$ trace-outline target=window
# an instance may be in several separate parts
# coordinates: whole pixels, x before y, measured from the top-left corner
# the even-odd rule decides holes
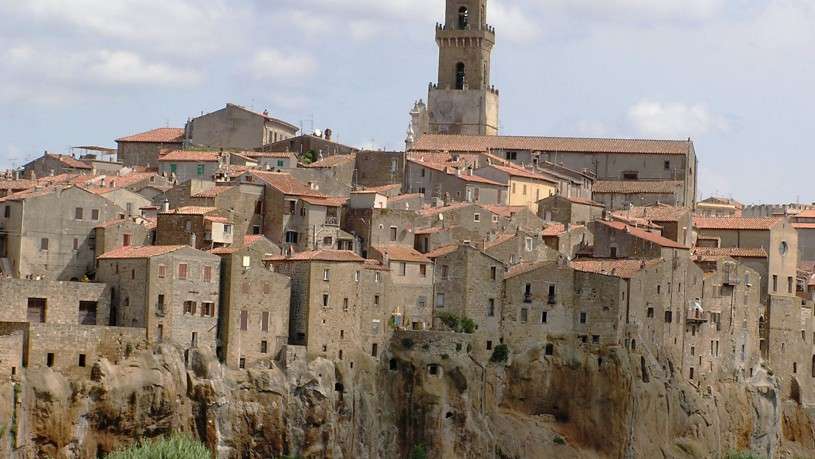
[[[374,305],[379,306],[380,304],[380,297],[379,295],[375,295],[374,298]]]
[[[284,160],[277,160],[277,167],[281,168],[285,166],[285,164]]]
[[[179,280],[186,280],[188,276],[188,265],[185,263],[180,263],[178,266],[178,271],[177,276]]]
[[[84,209],[80,207],[77,207],[75,210],[75,219],[78,220],[83,220],[84,218]]]
[[[354,280],[355,282],[359,282],[360,280],[360,271],[355,271],[354,276]]]
[[[287,203],[288,205],[287,210],[287,214],[290,215],[295,215],[296,213],[296,201],[292,200],[288,200]]]
[[[445,304],[445,295],[442,293],[437,293],[436,296],[436,307],[439,308],[444,308]]]
[[[512,161],[517,160],[517,152],[511,151],[513,152],[507,152],[505,153],[506,159]],[[513,189],[513,194],[514,192],[514,187]]]
[[[378,357],[378,343],[372,343],[371,354],[372,357]]]
[[[243,331],[247,331],[248,329],[248,311],[244,310],[243,309],[240,313],[240,330]]]
[[[526,285],[525,283],[524,294],[524,303],[531,303],[532,301],[532,285],[528,283]]]
[[[499,218],[498,215],[492,215],[492,223],[497,223],[499,222]]]
[[[487,317],[494,317],[495,315],[495,299],[491,298],[488,301]]]
[[[177,164],[171,164],[170,166],[170,170],[171,174],[176,174],[177,172]]]
[[[480,217],[480,213],[474,213],[473,217],[473,221],[477,223],[481,221]]]
[[[86,355],[84,354],[79,354],[78,365],[80,367],[86,367]]]
[[[400,276],[405,276],[406,274],[406,263],[404,262],[400,262],[399,267]]]
[[[455,89],[459,90],[463,90],[465,86],[466,82],[465,64],[460,62],[456,64],[455,73]]]
[[[665,322],[668,323],[672,323],[672,311],[665,311]]]
[[[789,276],[791,277],[788,277],[788,293],[793,293],[793,277]]]
[[[45,323],[46,318],[47,299],[43,298],[28,298],[27,303],[27,321],[33,323]]]
[[[420,276],[424,278],[425,277],[427,276],[427,265],[423,264],[420,264],[419,268],[420,274]]]
[[[531,252],[533,249],[533,239],[531,238],[526,238],[525,243],[525,247],[527,252]]]
[[[398,228],[395,226],[391,226],[389,229],[389,234],[390,240],[391,242],[395,242],[397,241],[398,233]]]
[[[195,301],[185,301],[183,304],[183,310],[184,314],[187,314],[194,315],[196,311],[197,307],[197,305]]]
[[[638,172],[633,171],[635,172],[624,172],[623,175],[623,180],[638,180]]]
[[[40,250],[43,251],[48,251],[49,249],[49,239],[47,238],[42,238],[40,242]]]
[[[647,318],[653,318],[654,316],[654,308],[652,307],[648,307],[647,310]]]
[[[190,342],[192,348],[197,347],[197,338],[198,336],[197,332],[192,332],[191,335],[191,340]]]
[[[201,315],[204,317],[214,317],[215,315],[215,307],[214,303],[208,302],[203,302],[201,305]]]
[[[261,234],[261,226],[259,225],[253,225],[252,228],[252,233],[253,235],[257,235]]]
[[[79,315],[78,320],[80,325],[97,325],[97,302],[87,301],[81,301],[79,305]]]
[[[343,301],[343,310],[344,312],[348,312],[349,310],[349,300],[348,298],[344,298]]]
[[[467,6],[463,6],[459,9],[458,18],[458,26],[459,30],[466,30],[469,25],[469,12]]]
[[[203,281],[206,282],[212,282],[212,277],[213,271],[212,266],[205,265],[202,269],[202,273]]]
[[[522,193],[524,196],[527,195],[527,185],[525,184],[523,185],[523,189]]]
[[[379,283],[381,280],[381,273],[377,272],[374,275],[374,279],[376,283]]]
[[[488,350],[492,350],[493,344],[494,343],[490,340],[487,340],[486,343],[486,349]]]
[[[286,234],[285,242],[291,244],[297,244],[298,242],[298,233],[294,231],[287,231]]]
[[[419,296],[417,299],[417,307],[421,309],[425,308],[427,300],[425,296]]]
[[[10,218],[11,214],[11,206],[7,205],[4,209],[4,217],[6,218]]]
[[[329,281],[330,279],[330,270],[328,269],[324,269],[323,272],[323,281]]]
[[[157,341],[159,342],[163,341],[163,324],[158,324],[157,326],[157,330],[156,337]]]
[[[267,311],[262,312],[261,330],[264,332],[268,332],[269,330],[269,312]]]
[[[123,247],[129,247],[131,244],[131,240],[132,236],[129,234],[123,234],[123,244],[122,242]]]
[[[246,361],[244,357],[241,357],[239,360],[239,368],[241,369],[245,369],[245,367]]]
[[[53,367],[55,358],[55,354],[53,353],[47,353],[46,362],[47,367]]]
[[[161,315],[162,314],[164,313],[165,307],[165,295],[163,294],[159,294],[157,298],[157,313]]]
[[[777,275],[773,275],[773,291],[776,292],[778,291],[778,277]]]
[[[260,353],[264,354],[268,353],[268,343],[266,340],[262,340],[260,344]]]
[[[449,278],[449,266],[447,265],[442,265],[441,268],[441,276],[442,280],[448,280]]]
[[[548,315],[547,311],[542,311],[541,314],[541,323],[543,324],[547,323],[548,319]]]
[[[198,164],[197,167],[196,173],[199,177],[204,175],[204,171],[205,167],[203,164]]]
[[[74,238],[73,241],[73,250],[76,251],[79,249],[79,240],[78,238]]]
[[[664,169],[666,170],[670,170],[671,166],[670,163],[671,162],[666,160],[665,162],[664,160]]]
[[[580,323],[582,324],[586,324],[587,322],[587,313],[585,312],[581,312],[580,315]]]
[[[528,321],[528,309],[526,308],[522,308],[520,312],[520,321],[525,323],[526,322]]]
[[[490,279],[493,280],[497,280],[497,267],[493,266],[490,269]]]
[[[158,278],[162,279],[165,278],[166,278],[166,273],[167,269],[166,265],[159,265],[158,268]]]
[[[322,306],[324,307],[328,307],[329,305],[329,295],[327,294],[323,294],[322,297]]]
[[[548,295],[548,299],[547,303],[551,305],[556,303],[556,286],[554,285],[549,285]]]

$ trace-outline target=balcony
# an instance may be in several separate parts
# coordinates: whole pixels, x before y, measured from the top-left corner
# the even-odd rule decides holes
[[[686,319],[687,323],[692,324],[698,324],[705,323],[709,321],[709,313],[704,311],[701,307],[691,306],[688,310]]]

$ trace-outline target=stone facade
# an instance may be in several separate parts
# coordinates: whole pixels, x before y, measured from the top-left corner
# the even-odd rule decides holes
[[[412,160],[407,160],[405,174],[405,187],[407,193],[418,193],[423,195],[425,202],[441,201],[446,203],[453,202],[468,202],[486,204],[507,204],[508,187],[506,183],[501,183],[475,175],[471,169],[452,169],[442,164]]]
[[[191,119],[185,127],[185,144],[193,146],[250,150],[293,137],[300,130],[297,126],[271,117],[267,114],[256,113],[243,107],[234,104],[228,103],[225,108],[220,110]]]
[[[555,195],[538,201],[538,216],[546,221],[566,224],[579,225],[585,225],[603,217],[604,211],[604,207],[600,204],[589,200],[575,199],[560,195]]]

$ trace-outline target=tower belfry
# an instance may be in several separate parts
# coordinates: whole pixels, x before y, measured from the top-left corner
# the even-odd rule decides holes
[[[490,84],[491,53],[495,43],[495,30],[486,23],[486,0],[446,0],[445,23],[436,25],[436,39],[439,49],[438,82],[429,86],[428,102],[429,132],[441,134],[496,135],[498,131],[498,110],[499,92]]]

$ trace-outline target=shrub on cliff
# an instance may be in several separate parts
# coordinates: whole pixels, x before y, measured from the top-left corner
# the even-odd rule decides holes
[[[492,355],[490,360],[494,363],[506,363],[508,359],[509,355],[509,347],[505,344],[500,344],[495,347]]]
[[[144,440],[137,445],[125,450],[112,453],[105,458],[109,459],[210,459],[212,456],[211,452],[202,444],[185,436],[176,434],[171,437],[151,440]]]
[[[458,333],[465,333],[470,334],[474,333],[477,328],[475,321],[465,316],[459,316],[453,313],[443,312],[444,313],[439,313],[437,317],[451,330]]]

